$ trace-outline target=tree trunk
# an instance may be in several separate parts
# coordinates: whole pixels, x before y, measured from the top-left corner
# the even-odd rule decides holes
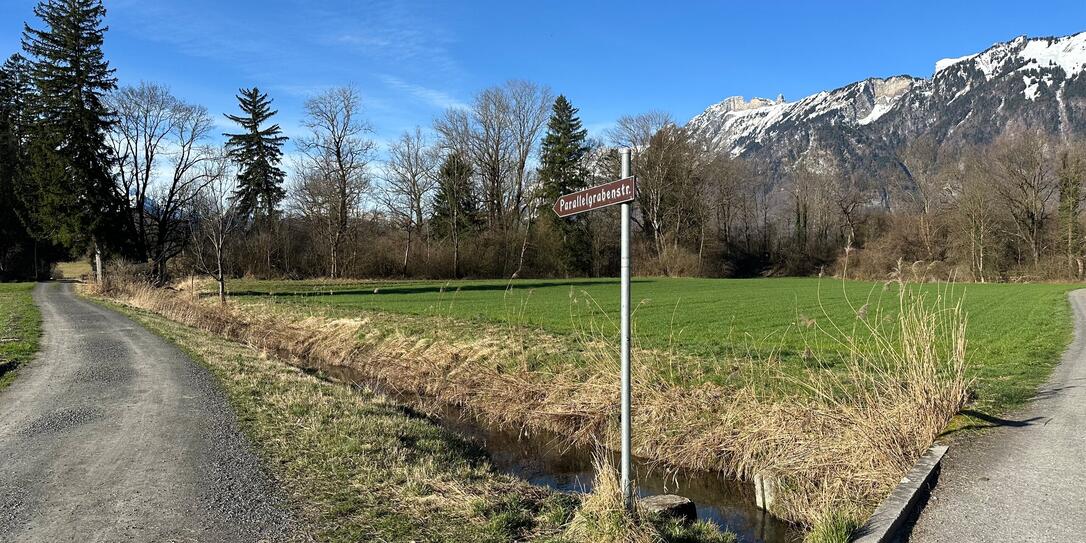
[[[453,240],[453,275],[454,279],[458,279],[460,275],[459,272],[459,245],[458,226],[456,223],[456,213],[454,210],[453,218],[453,226],[452,230]]]
[[[226,301],[226,297],[225,280],[223,268],[223,261],[221,248],[217,250],[216,259],[217,269],[216,278],[218,285],[218,297],[221,305],[225,305]]]
[[[96,240],[94,242],[95,260],[96,280],[100,287],[103,284],[104,276],[102,265],[102,259],[101,250],[99,245]]]
[[[703,268],[705,240],[705,226],[703,221],[699,229],[699,237],[698,260],[698,273],[700,274]]]
[[[338,277],[339,271],[339,255],[340,237],[338,233],[333,236],[331,247],[330,278],[334,279]]]
[[[402,267],[402,274],[406,277],[408,273],[408,269],[409,259],[411,250],[413,229],[409,224],[406,230],[407,230],[407,237]]]
[[[530,235],[531,227],[533,221],[529,220],[526,226],[526,229],[521,248],[519,256],[518,265],[516,271],[512,274],[512,278],[518,278],[522,270],[527,247]]]

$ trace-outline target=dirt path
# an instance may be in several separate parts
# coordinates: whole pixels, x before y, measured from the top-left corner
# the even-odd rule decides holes
[[[996,420],[1001,426],[978,438],[952,446],[943,466],[939,482],[913,531],[910,541],[925,542],[1051,541],[1056,542],[1084,541],[1086,526],[1086,291],[1080,290],[1070,294],[1075,321],[1074,339],[1047,383],[1040,390],[1036,399],[1018,414],[1006,420]]]
[[[119,314],[76,298],[70,284],[40,284],[33,294],[42,311],[45,331],[40,354],[0,396],[0,541],[276,541],[288,539],[292,531],[291,515],[246,439],[237,430],[234,414],[218,389],[214,377],[173,346]]]

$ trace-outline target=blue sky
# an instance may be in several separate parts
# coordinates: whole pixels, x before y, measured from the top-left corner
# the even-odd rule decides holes
[[[270,93],[281,112],[280,123],[289,135],[299,135],[302,104],[307,96],[331,86],[352,83],[360,89],[378,140],[388,140],[416,125],[427,126],[444,108],[468,102],[475,91],[516,77],[540,82],[569,97],[594,135],[599,135],[621,115],[661,108],[683,121],[730,95],[797,98],[871,76],[906,74],[929,77],[937,60],[973,53],[1021,34],[1033,36],[1062,35],[1086,31],[1086,1],[1021,3],[939,1],[861,2],[590,2],[538,1],[436,2],[319,0],[108,0],[107,55],[124,85],[144,80],[167,83],[180,98],[207,106],[226,128],[221,113],[236,111],[233,95],[239,87],[257,85]],[[0,54],[17,51],[23,21],[32,19],[34,0],[4,0],[0,5]]]

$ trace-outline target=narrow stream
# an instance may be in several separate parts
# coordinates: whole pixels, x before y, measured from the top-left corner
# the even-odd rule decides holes
[[[489,454],[492,465],[499,471],[513,475],[531,483],[567,492],[587,492],[592,490],[594,475],[591,449],[567,447],[559,436],[540,434],[528,435],[513,431],[490,428],[453,408],[443,408],[436,416],[441,424],[476,443]],[[722,477],[718,473],[685,471],[668,472],[634,458],[634,470],[640,496],[675,494],[688,498],[696,504],[699,520],[710,520],[722,527],[736,533],[740,543],[790,543],[802,540],[802,533],[793,526],[755,508],[754,485]],[[337,380],[370,385],[352,368],[340,366],[324,366],[320,370]],[[405,395],[390,393],[391,397],[409,398]]]

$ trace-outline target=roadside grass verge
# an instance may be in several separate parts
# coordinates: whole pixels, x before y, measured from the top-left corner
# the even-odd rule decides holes
[[[959,301],[936,292],[932,298],[902,283],[892,283],[888,301],[854,315],[843,325],[822,324],[816,329],[840,345],[832,372],[815,356],[799,375],[778,369],[777,359],[745,361],[752,369],[740,374],[760,376],[746,384],[678,383],[664,376],[690,360],[663,350],[635,350],[635,454],[670,466],[715,471],[749,481],[756,474],[776,480],[779,495],[772,512],[817,531],[828,522],[858,524],[927,448],[965,401],[968,380],[965,374],[965,316]],[[179,293],[137,285],[121,285],[109,295],[128,304],[231,338],[303,367],[349,366],[366,379],[393,391],[417,395],[464,408],[490,425],[565,435],[571,444],[617,446],[608,439],[617,420],[618,358],[613,342],[585,333],[578,361],[564,366],[534,363],[561,352],[563,340],[539,331],[525,340],[522,329],[480,326],[465,340],[439,322],[429,321],[430,333],[419,335],[416,328],[427,323],[384,313],[360,313],[351,318],[338,318],[289,305],[252,303],[223,306]],[[767,381],[781,387],[775,392],[762,387]]]
[[[41,315],[32,298],[33,283],[0,283],[0,389],[6,388],[16,376],[16,370],[22,365],[30,361],[37,352],[41,333]]]
[[[589,543],[565,532],[581,500],[577,497],[555,492],[494,472],[482,450],[424,416],[365,387],[331,381],[322,371],[292,366],[253,348],[134,307],[110,304],[171,341],[205,364],[223,384],[242,426],[290,494],[318,541],[462,541],[471,543],[521,541]],[[658,518],[637,525],[656,542],[727,542],[735,539],[707,525],[678,526]]]

